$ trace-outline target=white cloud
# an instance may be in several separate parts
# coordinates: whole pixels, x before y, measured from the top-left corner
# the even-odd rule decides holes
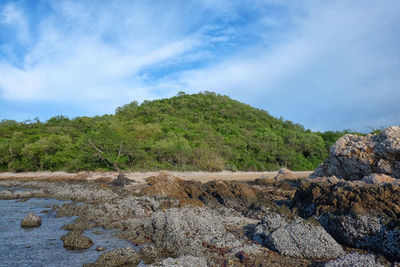
[[[0,14],[0,21],[1,23],[9,26],[14,28],[16,31],[16,35],[18,40],[21,44],[25,44],[29,42],[30,38],[29,31],[29,27],[25,17],[22,11],[16,5],[12,3],[7,3],[1,11]]]
[[[0,97],[8,101],[73,103],[83,107],[84,112],[110,113],[117,106],[136,100],[152,99],[171,96],[182,90],[192,93],[202,90],[216,91],[269,111],[276,116],[282,116],[316,130],[323,129],[363,128],[371,123],[376,127],[400,121],[396,100],[400,98],[400,68],[399,41],[400,4],[394,0],[386,1],[378,4],[374,1],[336,1],[332,2],[306,1],[284,2],[275,0],[246,2],[242,1],[213,1],[205,0],[194,3],[183,1],[148,1],[144,2],[108,1],[49,1],[53,11],[40,19],[36,24],[37,37],[34,42],[30,36],[27,15],[15,5],[6,5],[1,12],[1,23],[14,27],[19,41],[31,44],[23,53],[21,63],[18,67],[10,61],[0,59]],[[371,107],[378,107],[380,112],[370,112]]]

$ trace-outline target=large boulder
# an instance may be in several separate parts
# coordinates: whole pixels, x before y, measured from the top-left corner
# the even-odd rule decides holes
[[[373,173],[388,175],[398,179],[400,178],[400,127],[396,126],[392,126],[387,128],[376,135],[359,136],[355,135],[346,135],[340,138],[330,149],[330,154],[323,164],[320,165],[310,177],[334,176],[348,180],[358,180]]]
[[[41,225],[41,218],[38,216],[32,213],[29,213],[21,222],[21,227],[28,228],[33,227],[37,227]]]
[[[295,223],[279,228],[271,233],[268,237],[268,241],[270,248],[286,256],[297,257],[316,260],[323,259],[331,259],[340,256],[344,254],[342,247],[325,231],[323,227],[316,222],[314,223],[306,221],[299,223]]]
[[[317,221],[311,218],[305,221],[298,217],[296,218],[286,218],[276,213],[268,213],[255,228],[253,236],[253,240],[264,245],[273,250],[283,255],[287,256],[318,260],[335,258],[344,254],[342,247],[331,237]]]

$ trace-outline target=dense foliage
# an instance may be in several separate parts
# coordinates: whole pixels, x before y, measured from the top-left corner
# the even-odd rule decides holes
[[[62,116],[56,116],[44,123],[39,121],[19,122],[4,119],[0,124],[0,171],[11,171],[64,170],[68,171],[91,170],[152,170],[159,169],[219,171],[224,169],[231,170],[275,170],[282,166],[295,170],[309,170],[315,168],[327,155],[329,148],[344,132],[315,133],[305,129],[300,125],[270,116],[266,111],[257,109],[224,96],[209,92],[190,95],[181,92],[176,97],[152,101],[144,101],[140,106],[136,101],[117,109],[114,115],[69,119]]]

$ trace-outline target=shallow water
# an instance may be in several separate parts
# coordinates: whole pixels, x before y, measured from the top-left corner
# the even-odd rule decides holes
[[[113,232],[99,229],[103,234],[97,235],[91,232],[95,229],[86,231],[84,234],[92,239],[94,244],[91,248],[81,251],[68,250],[63,247],[63,243],[60,238],[66,231],[61,229],[62,225],[73,222],[74,217],[69,217],[55,218],[55,212],[39,213],[44,210],[50,210],[52,205],[57,205],[61,206],[65,202],[53,199],[30,199],[24,203],[17,200],[0,200],[0,266],[82,266],[83,263],[94,262],[103,252],[98,252],[95,250],[97,246],[102,246],[107,248],[106,252],[114,248],[132,246],[129,242],[112,236]],[[35,228],[25,229],[20,226],[21,220],[30,212],[42,217],[42,226]]]

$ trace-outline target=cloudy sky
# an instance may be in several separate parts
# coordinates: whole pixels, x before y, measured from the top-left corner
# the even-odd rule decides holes
[[[267,110],[270,114],[299,123],[312,130],[335,130],[352,129],[369,132],[369,127],[377,128],[400,124],[400,0],[375,1],[370,0],[302,1],[267,0],[253,1],[220,0],[178,1],[171,0],[115,1],[66,1],[58,0],[14,1],[0,0],[0,119],[14,119],[19,121],[39,117],[42,121],[61,114],[69,117],[111,114],[117,107],[135,100],[140,101],[171,97],[182,91],[193,93],[207,90],[223,94],[256,107]]]

